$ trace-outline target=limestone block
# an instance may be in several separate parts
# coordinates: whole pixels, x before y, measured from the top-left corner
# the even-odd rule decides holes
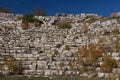
[[[35,72],[39,75],[44,75],[44,71],[42,70],[38,70]]]
[[[105,74],[105,73],[98,72],[98,77],[100,78],[104,78]]]
[[[28,56],[28,60],[32,61],[36,61],[37,59],[38,58],[32,57],[29,58]]]
[[[112,57],[118,57],[119,55],[119,53],[113,52],[112,55]]]
[[[38,51],[37,50],[33,50],[32,53],[33,54],[38,54]]]
[[[45,69],[47,65],[47,62],[45,61],[37,61],[38,69]]]
[[[28,56],[29,58],[33,57],[33,54],[28,54]]]
[[[51,75],[51,70],[44,70],[44,75],[47,76]]]

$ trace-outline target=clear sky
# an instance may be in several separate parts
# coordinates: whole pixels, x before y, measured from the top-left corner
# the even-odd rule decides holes
[[[113,13],[116,12],[120,12],[120,0],[0,0],[0,6],[1,6],[11,9],[15,14],[18,13],[26,14],[27,13],[32,13],[35,8],[38,7],[42,8],[43,9],[47,12],[47,15],[55,15],[55,13],[70,13],[74,14],[87,13],[93,13],[105,16],[110,16],[112,12]]]

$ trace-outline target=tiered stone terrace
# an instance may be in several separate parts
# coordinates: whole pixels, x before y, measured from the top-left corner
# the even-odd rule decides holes
[[[108,73],[104,73],[100,71],[100,67],[97,67],[93,70],[97,71],[93,73],[87,72],[80,74],[81,72],[80,63],[77,63],[77,58],[74,54],[77,52],[78,48],[82,46],[86,46],[91,43],[98,43],[100,38],[104,39],[107,41],[105,43],[101,43],[101,44],[108,45],[112,46],[111,54],[110,55],[119,62],[120,58],[119,56],[119,52],[116,52],[113,47],[113,42],[117,41],[118,40],[119,41],[120,34],[119,33],[115,35],[114,34],[106,35],[105,30],[106,32],[106,30],[110,32],[116,27],[118,28],[120,33],[120,23],[115,19],[110,19],[103,21],[99,19],[103,16],[99,16],[95,14],[82,14],[78,15],[68,14],[58,14],[55,16],[50,16],[44,17],[40,16],[36,16],[37,19],[43,21],[43,24],[39,27],[35,27],[31,24],[30,23],[30,28],[27,30],[22,30],[21,26],[22,22],[18,20],[19,21],[15,21],[11,19],[6,19],[8,20],[1,19],[0,26],[0,49],[1,61],[1,65],[5,63],[2,63],[3,56],[14,56],[16,59],[21,61],[24,72],[23,70],[24,75],[36,75],[41,76],[41,75],[45,76],[64,75],[78,75],[88,77],[92,77],[96,75],[100,77],[108,77]],[[72,29],[59,29],[58,26],[57,26],[53,24],[57,21],[61,21],[68,22],[72,25]],[[76,66],[74,70],[71,66],[71,62],[75,62]],[[118,62],[118,75],[115,76],[119,76],[120,72],[120,65]],[[101,65],[103,61],[100,56],[98,63]],[[88,30],[87,32],[84,32],[84,27],[87,26]],[[95,19],[95,21],[91,23],[88,21],[91,19]],[[70,49],[69,50],[65,50],[66,45],[70,47]],[[116,67],[110,75],[115,75],[114,71]],[[58,54],[55,54],[55,50],[58,51]],[[1,72],[2,70],[4,68],[1,68]]]

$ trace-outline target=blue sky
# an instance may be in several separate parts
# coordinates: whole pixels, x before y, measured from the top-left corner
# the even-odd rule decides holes
[[[32,13],[35,8],[38,7],[39,7],[43,9],[47,12],[47,15],[55,15],[55,13],[70,13],[74,14],[87,13],[93,13],[105,16],[110,16],[111,14],[112,13],[116,12],[120,12],[120,0],[0,0],[0,6],[1,6],[11,9],[15,14],[18,13],[26,14],[27,13]]]

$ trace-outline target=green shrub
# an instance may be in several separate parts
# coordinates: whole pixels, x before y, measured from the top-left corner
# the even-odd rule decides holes
[[[63,22],[59,22],[58,24],[57,22],[58,28],[63,29],[70,29],[72,26],[68,23]]]
[[[25,23],[33,23],[34,21],[33,17],[35,17],[31,14],[27,14],[22,17],[22,22]]]

